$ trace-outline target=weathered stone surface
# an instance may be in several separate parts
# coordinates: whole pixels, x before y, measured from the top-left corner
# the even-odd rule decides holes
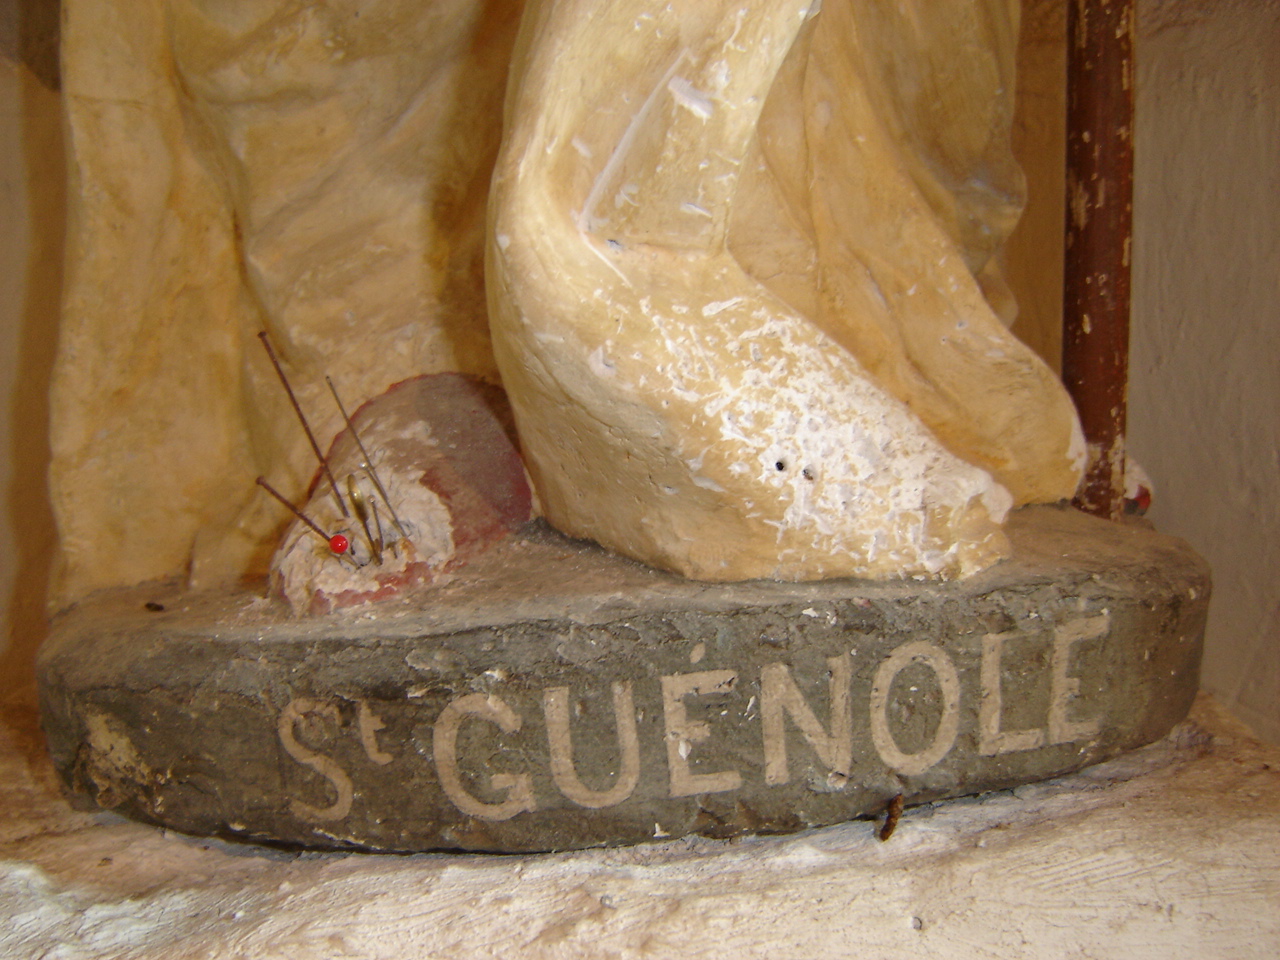
[[[419,597],[323,618],[297,620],[272,601],[249,596],[199,596],[159,585],[92,597],[59,619],[39,661],[44,721],[55,763],[72,788],[119,812],[186,831],[292,844],[378,849],[544,850],[629,842],[688,833],[783,832],[879,812],[899,792],[910,803],[992,789],[1061,774],[1158,738],[1185,715],[1194,697],[1209,588],[1208,569],[1183,543],[1140,527],[1108,524],[1062,508],[1028,508],[1010,521],[1015,559],[958,583],[835,581],[803,585],[756,582],[712,586],[670,577],[536,528]]]

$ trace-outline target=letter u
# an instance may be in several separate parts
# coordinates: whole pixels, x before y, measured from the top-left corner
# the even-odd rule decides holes
[[[621,761],[617,780],[610,789],[601,791],[593,790],[584,785],[578,776],[574,764],[570,725],[570,687],[547,688],[544,692],[544,706],[553,780],[558,789],[571,801],[586,808],[599,809],[619,804],[629,797],[638,783],[640,768],[639,746],[631,684],[627,682],[615,682],[612,686],[616,731]]]

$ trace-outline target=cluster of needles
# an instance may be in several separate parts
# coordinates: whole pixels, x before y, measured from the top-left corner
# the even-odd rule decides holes
[[[342,516],[348,520],[355,514],[369,549],[369,560],[358,560],[349,538],[342,531],[330,535],[261,476],[255,482],[286,507],[313,532],[324,540],[339,562],[346,558],[358,568],[370,561],[382,565],[385,550],[397,551],[400,539],[410,543],[410,536],[391,503],[386,490],[362,441],[330,377],[324,377],[345,423],[361,454],[360,468],[371,482],[389,513],[398,536],[387,543],[383,530],[378,498],[362,492],[354,474],[349,474],[346,479],[347,497],[344,497],[280,363],[266,332],[262,331],[258,335],[297,415],[330,486]]]

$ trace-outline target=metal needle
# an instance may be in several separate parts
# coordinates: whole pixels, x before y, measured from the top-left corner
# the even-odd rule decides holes
[[[343,516],[349,518],[349,512],[330,469],[327,460],[321,452],[313,433],[280,364],[266,332],[261,330],[258,335],[266,350],[274,368],[284,387],[307,436],[311,446],[328,479]]]

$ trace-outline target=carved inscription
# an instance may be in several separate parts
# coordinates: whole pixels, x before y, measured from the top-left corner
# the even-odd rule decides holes
[[[447,701],[430,724],[430,767],[447,800],[467,817],[501,822],[560,800],[546,791],[553,790],[583,810],[604,810],[628,802],[644,784],[649,796],[676,798],[736,792],[752,781],[774,789],[792,782],[797,744],[824,769],[830,789],[842,790],[866,755],[900,777],[917,777],[949,757],[965,729],[967,750],[987,757],[1093,740],[1103,731],[1102,716],[1082,715],[1077,661],[1082,650],[1110,633],[1106,614],[1030,633],[1013,631],[974,636],[970,652],[954,652],[921,639],[902,643],[862,670],[859,684],[851,652],[825,658],[825,677],[798,678],[796,666],[780,660],[745,671],[724,666],[610,683],[608,710],[593,706],[589,723],[578,715],[587,700],[605,700],[601,692],[559,683],[529,693],[526,684],[504,698],[500,691],[464,693]],[[361,699],[344,733],[338,700],[293,699],[279,715],[277,730],[284,753],[319,776],[308,801],[292,799],[289,807],[298,818],[320,824],[348,817],[357,794],[354,767],[345,768],[321,749],[336,736],[352,736],[374,768],[406,764],[405,776],[423,776],[425,743],[402,749],[385,733],[389,724]],[[1037,726],[1006,726],[1007,705],[1022,693],[1018,682],[1038,685],[1041,717]],[[1030,677],[1025,664],[1011,681],[1007,663],[1013,644],[1035,643],[1040,675]],[[459,752],[467,730],[499,746],[476,755]],[[646,770],[642,732],[648,730],[666,764]],[[953,657],[963,655],[978,661],[966,685]],[[660,710],[661,727],[641,725],[645,710]],[[589,769],[582,769],[583,741],[591,742]],[[706,646],[697,644],[691,662],[702,661]],[[914,718],[911,732],[902,717]]]
[[[710,737],[711,729],[707,722],[692,720],[687,715],[685,697],[722,694],[732,690],[737,680],[736,672],[729,670],[714,670],[662,677],[663,709],[666,731],[666,748],[671,798],[735,790],[742,784],[741,774],[736,770],[724,770],[713,773],[695,774],[691,771],[689,758],[695,744]]]
[[[765,782],[770,785],[781,785],[790,781],[784,723],[788,716],[799,728],[806,742],[835,776],[847,777],[851,771],[853,751],[852,726],[852,708],[850,695],[851,663],[848,654],[826,660],[830,671],[829,692],[829,725],[824,728],[793,679],[789,667],[780,663],[767,664],[761,671],[761,715],[765,765]]]
[[[505,702],[496,696],[476,693],[451,701],[444,709],[434,726],[433,749],[435,763],[440,782],[450,801],[462,812],[477,818],[498,821],[508,819],[523,811],[536,809],[530,775],[526,773],[493,772],[489,778],[494,791],[506,791],[506,799],[497,804],[480,801],[463,787],[458,765],[457,736],[463,720],[470,717],[495,724],[505,734],[519,733],[523,720]]]
[[[564,686],[549,688],[544,691],[543,700],[552,775],[556,787],[571,801],[585,808],[598,809],[617,805],[631,796],[640,778],[640,752],[632,687],[630,683],[617,682],[612,685],[615,727],[620,760],[619,773],[615,784],[607,790],[592,790],[582,783],[574,766],[570,724],[570,688]]]
[[[291,810],[301,818],[319,822],[343,819],[348,815],[354,798],[353,784],[347,773],[331,758],[308,749],[300,744],[296,738],[295,726],[307,716],[329,717],[336,725],[338,721],[338,710],[336,704],[300,698],[290,702],[283,711],[278,723],[278,733],[283,747],[292,758],[313,769],[328,781],[337,797],[329,806],[321,808],[295,799],[291,801]]]
[[[880,757],[893,769],[903,776],[919,775],[937,763],[951,751],[958,731],[960,704],[960,688],[959,675],[948,654],[942,648],[917,640],[898,647],[882,662],[876,672],[871,694],[870,722],[872,738]],[[932,742],[917,752],[905,753],[900,749],[891,729],[888,714],[891,687],[898,674],[914,662],[925,665],[934,673],[941,691],[941,715]]]

